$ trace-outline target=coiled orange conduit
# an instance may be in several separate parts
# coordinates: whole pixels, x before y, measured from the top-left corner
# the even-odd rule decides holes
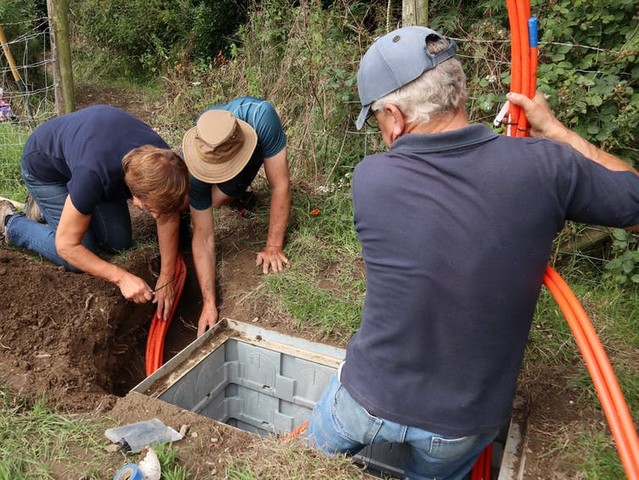
[[[639,480],[639,438],[634,427],[634,423],[611,365],[596,332],[585,311],[567,284],[552,267],[548,266],[544,274],[544,282],[552,294],[567,320],[591,377],[600,400],[618,450],[627,478],[631,480]]]
[[[176,261],[176,267],[174,276],[174,280],[176,292],[169,316],[164,320],[159,318],[156,311],[152,319],[150,328],[147,339],[146,354],[146,375],[149,376],[162,366],[163,362],[163,355],[165,336],[174,315],[182,293],[186,277],[186,267],[182,256],[178,254]]]

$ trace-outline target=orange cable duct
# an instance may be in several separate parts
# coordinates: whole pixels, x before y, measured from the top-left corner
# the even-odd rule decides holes
[[[628,479],[639,480],[639,439],[633,421],[611,365],[593,326],[583,308],[569,287],[555,270],[548,266],[544,275],[544,282],[552,294],[567,320],[587,366],[607,419]],[[520,83],[511,83],[511,91],[520,91],[530,98],[534,97],[536,88],[538,55],[537,46],[537,18],[530,18],[529,1],[507,0],[509,15],[511,22],[513,58],[513,82],[516,78]],[[527,136],[527,121],[523,112],[518,112],[516,117],[511,116],[509,123],[518,124],[515,133],[512,127],[507,130],[507,135],[516,136]],[[524,28],[528,34],[529,55],[524,54],[523,63],[517,49],[524,47],[522,31]],[[516,63],[514,59],[518,59],[517,68],[523,68],[521,77],[514,74]],[[518,14],[517,21],[512,20],[513,14]]]
[[[284,437],[284,441],[292,438],[302,433],[307,430],[309,423],[308,419],[307,421],[301,424]]]
[[[163,352],[166,333],[176,310],[182,293],[186,277],[186,267],[182,256],[178,255],[176,262],[176,267],[174,277],[176,292],[173,304],[169,315],[165,321],[159,318],[156,311],[152,319],[147,339],[146,354],[146,376],[150,375],[162,366],[163,362]]]
[[[517,4],[517,0],[506,0],[507,6],[509,22],[511,33],[511,79],[510,90],[514,92],[521,93],[521,50],[519,30],[519,22]],[[506,131],[506,134],[510,136],[517,136],[517,125],[521,110],[520,107],[511,103],[509,108],[509,112]]]
[[[516,1],[517,12],[518,18],[517,18],[519,41],[519,47],[521,59],[521,79],[520,92],[531,98],[534,96],[534,91],[530,91],[531,84],[530,80],[531,76],[530,53],[530,43],[528,29],[528,20],[530,17],[530,5],[529,0]],[[520,112],[517,122],[515,137],[523,137],[527,136],[527,119],[524,113]]]
[[[624,397],[606,353],[585,311],[569,287],[556,271],[548,266],[544,275],[544,282],[553,295],[568,322],[592,379],[607,419],[628,479],[635,480],[639,479],[639,439],[631,416]]]

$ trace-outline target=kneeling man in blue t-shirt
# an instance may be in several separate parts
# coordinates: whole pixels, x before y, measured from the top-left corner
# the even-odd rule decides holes
[[[249,187],[262,165],[271,190],[269,225],[265,247],[257,254],[256,263],[262,266],[263,273],[278,272],[289,264],[283,250],[291,203],[290,178],[286,154],[286,137],[278,114],[268,101],[252,97],[240,97],[225,104],[212,106],[201,115],[194,126],[183,137],[183,154],[192,178],[189,198],[191,218],[193,229],[192,248],[194,262],[203,299],[203,307],[198,324],[198,335],[203,333],[218,321],[215,285],[215,245],[212,209],[230,204]]]

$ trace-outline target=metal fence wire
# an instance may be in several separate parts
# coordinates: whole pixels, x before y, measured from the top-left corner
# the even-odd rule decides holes
[[[37,125],[56,115],[55,95],[53,77],[53,63],[50,46],[50,29],[47,17],[8,24],[0,24],[2,47],[0,61],[0,195],[18,200],[26,191],[21,181],[20,166],[20,156],[26,138]]]

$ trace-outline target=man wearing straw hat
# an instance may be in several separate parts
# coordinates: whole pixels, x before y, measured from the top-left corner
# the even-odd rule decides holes
[[[510,138],[497,134],[484,124],[470,124],[465,110],[466,80],[461,64],[455,57],[455,42],[430,29],[416,26],[400,28],[377,39],[364,56],[358,70],[358,87],[362,108],[356,125],[359,130],[367,119],[374,117],[388,151],[367,156],[354,169],[352,190],[355,226],[366,267],[366,291],[361,326],[347,346],[345,360],[315,407],[308,426],[309,442],[325,452],[354,454],[370,443],[406,443],[410,452],[403,472],[408,479],[460,480],[466,477],[479,455],[509,420],[519,370],[553,241],[566,220],[636,229],[639,225],[639,173],[627,163],[596,148],[561,124],[551,113],[541,94],[534,101],[513,93],[508,100],[523,107],[531,127],[531,135],[544,138]]]
[[[215,282],[215,245],[212,209],[230,204],[249,187],[262,165],[271,190],[269,224],[266,243],[262,251],[257,253],[256,264],[261,267],[264,274],[280,271],[289,264],[283,250],[291,203],[290,178],[286,154],[286,137],[279,117],[273,106],[267,101],[252,97],[239,97],[226,104],[212,106],[201,115],[194,126],[183,136],[183,154],[191,176],[191,185],[189,198],[191,218],[193,228],[192,247],[194,263],[203,299],[203,306],[198,325],[198,336],[218,322]]]

